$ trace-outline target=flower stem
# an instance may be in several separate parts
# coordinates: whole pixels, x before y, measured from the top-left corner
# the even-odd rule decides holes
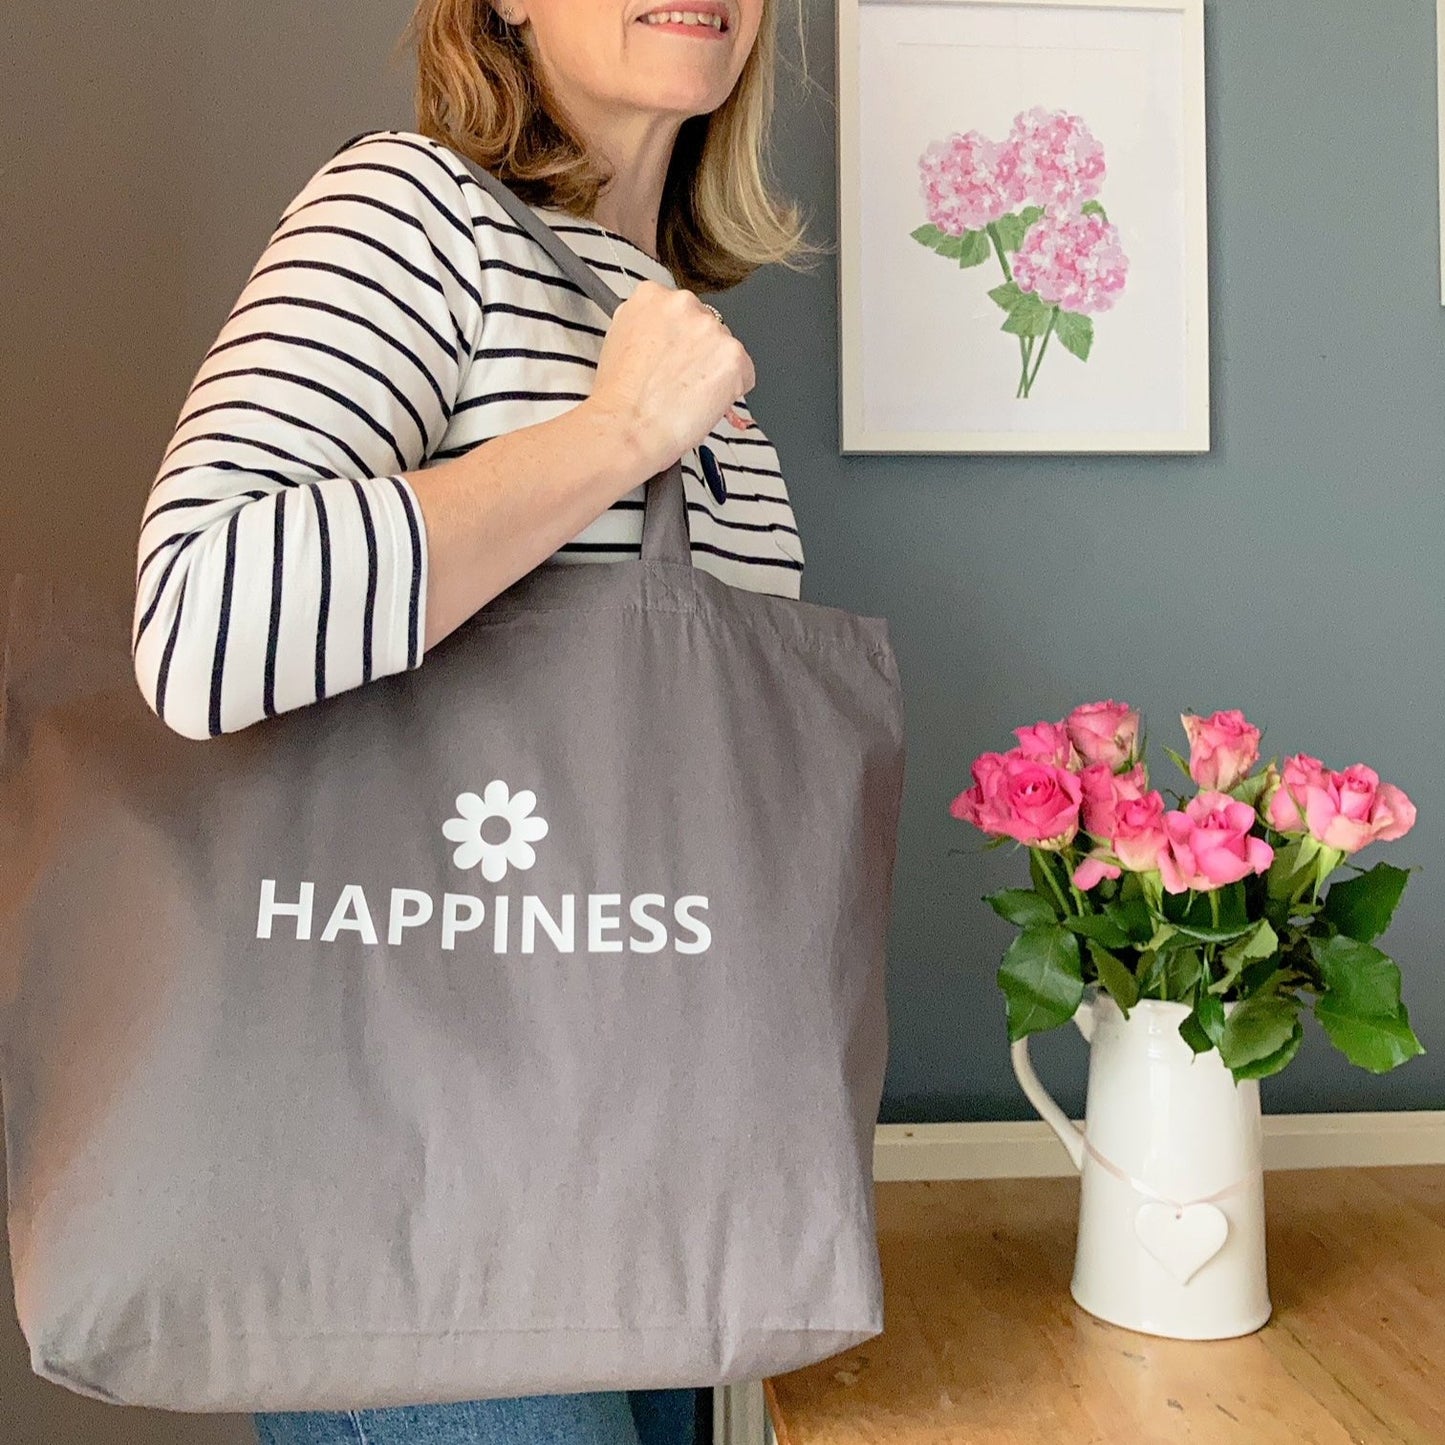
[[[1040,855],[1039,859],[1041,870],[1045,875],[1065,917],[1072,913],[1064,894],[1058,883],[1049,859],[1050,855],[1047,850],[1034,850]]]
[[[1050,337],[1053,333],[1058,317],[1058,307],[1054,306],[1051,311],[1049,323],[1039,348],[1037,359],[1034,364],[1032,374],[1028,377],[1022,393],[1024,397],[1029,396],[1045,355]]]
[[[1205,966],[1203,977],[1208,978],[1211,974],[1212,966],[1217,957],[1220,946],[1219,941],[1214,941],[1207,945],[1203,952]],[[1218,890],[1210,890],[1209,896],[1213,926],[1217,930],[1220,925],[1220,915]]]
[[[988,234],[994,245],[995,250],[1007,282],[1013,279],[1011,269],[1007,261],[1006,256],[997,227],[996,222],[989,222],[986,228]]]
[[[1016,398],[1027,395],[1026,387],[1032,351],[1032,339],[1019,336],[1019,342],[1021,361],[1021,376]],[[1013,276],[1001,240],[996,223],[990,222],[985,229],[993,243],[1006,282],[1013,282]]]

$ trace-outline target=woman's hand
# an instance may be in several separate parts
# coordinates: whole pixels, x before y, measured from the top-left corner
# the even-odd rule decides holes
[[[725,414],[740,426],[753,425],[732,411],[732,404],[755,385],[755,371],[747,351],[694,293],[644,278],[614,312],[599,358],[590,405],[614,418],[631,434],[651,475],[666,468],[703,439]]]

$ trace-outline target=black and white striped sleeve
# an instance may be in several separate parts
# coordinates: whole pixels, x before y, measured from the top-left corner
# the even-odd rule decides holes
[[[190,387],[146,504],[138,544],[133,642],[136,678],[151,708],[174,730],[190,738],[208,738],[422,664],[427,578],[426,536],[417,496],[400,474],[417,469],[441,442],[481,333],[481,266],[459,161],[416,135],[374,132],[354,138],[323,164],[288,205]]]

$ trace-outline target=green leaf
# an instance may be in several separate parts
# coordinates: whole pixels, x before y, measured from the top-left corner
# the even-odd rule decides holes
[[[961,267],[969,267],[981,264],[992,252],[987,232],[980,230],[956,234],[947,232],[930,223],[921,226],[909,233],[911,237],[946,258],[958,260]]]
[[[1331,998],[1334,1010],[1351,1016],[1390,1019],[1397,1014],[1401,1000],[1401,979],[1398,967],[1388,956],[1373,946],[1341,934],[1326,939],[1310,938],[1310,947],[1325,984],[1325,997]]]
[[[1213,1043],[1205,1033],[1195,1013],[1191,1013],[1180,1021],[1178,1032],[1195,1055],[1203,1054],[1213,1047]]]
[[[1193,784],[1193,780],[1190,771],[1188,760],[1175,750],[1166,745],[1163,749],[1176,764],[1187,779]]]
[[[1196,1002],[1195,1014],[1206,1036],[1212,1044],[1217,1045],[1225,1027],[1226,1017],[1222,1002],[1218,998],[1206,991],[1199,995]]]
[[[1219,1000],[1206,992],[1196,994],[1194,1009],[1180,1024],[1178,1031],[1196,1055],[1215,1047],[1223,1030],[1225,1017],[1222,1005]]]
[[[1324,901],[1323,918],[1350,938],[1366,943],[1386,932],[1409,878],[1409,871],[1384,863],[1378,863],[1368,871],[1330,886]]]
[[[1151,950],[1157,951],[1163,948],[1169,941],[1177,936],[1178,930],[1173,924],[1165,922],[1159,922],[1152,936],[1145,942],[1145,947]]]
[[[969,268],[985,263],[993,252],[986,232],[980,230],[965,233],[960,239],[960,246],[958,252],[958,260],[960,268]]]
[[[1310,946],[1326,986],[1315,1005],[1315,1015],[1336,1047],[1355,1065],[1380,1074],[1425,1051],[1409,1024],[1408,1013],[1400,998],[1400,972],[1394,961],[1373,946],[1340,934],[1325,940],[1310,938]]]
[[[1088,944],[1090,956],[1095,966],[1100,983],[1119,1006],[1126,1018],[1139,999],[1138,983],[1131,971],[1120,959],[1099,944],[1092,941]]]
[[[1001,329],[1007,333],[1022,336],[1042,336],[1048,331],[1054,308],[1045,305],[1034,292],[1021,292],[1020,297],[1011,310]]]
[[[1287,899],[1292,891],[1290,884],[1299,867],[1301,840],[1297,839],[1275,849],[1272,861],[1265,875],[1268,895],[1273,899]]]
[[[1019,301],[1023,294],[1016,282],[1010,280],[986,292],[988,296],[992,300],[1006,312],[1010,312]]]
[[[1273,899],[1291,899],[1307,887],[1314,877],[1321,846],[1312,836],[1307,834],[1278,849],[1266,875],[1268,896]]]
[[[1193,949],[1172,950],[1164,955],[1163,977],[1165,988],[1165,998],[1171,1000],[1184,1000],[1195,986],[1202,972],[1202,959],[1198,951]]]
[[[1000,217],[993,225],[1001,246],[1007,252],[1015,252],[1021,245],[1026,228],[1019,214],[1009,213]]]
[[[1248,964],[1272,958],[1279,948],[1279,939],[1274,929],[1267,920],[1261,919],[1254,927],[1223,950],[1219,957],[1225,971],[1223,976],[1210,985],[1210,993],[1221,995],[1233,985]]]
[[[1061,344],[1081,361],[1088,361],[1094,338],[1094,326],[1090,316],[1060,310],[1055,327],[1055,331]]]
[[[1230,926],[1247,925],[1256,921],[1249,916],[1248,896],[1244,880],[1240,880],[1226,885],[1217,891],[1219,903],[1219,914],[1221,926]]]
[[[1301,861],[1306,842],[1315,842],[1310,838],[1297,838],[1292,842],[1286,842],[1285,847],[1274,850],[1274,858],[1264,876],[1264,886],[1272,899],[1288,899],[1298,893],[1306,875],[1315,872],[1315,855],[1311,852],[1308,863]]]
[[[1406,1008],[1402,1003],[1394,1017],[1364,1017],[1341,1012],[1334,994],[1326,993],[1316,1001],[1315,1015],[1333,1043],[1353,1064],[1375,1073],[1386,1072],[1425,1051],[1410,1026]]]
[[[1078,941],[1072,933],[1055,925],[1028,927],[1009,946],[998,971],[998,980],[1007,1001],[1009,1039],[1011,1044],[1028,1035],[1068,1022],[1082,1002],[1084,987]]]
[[[1083,204],[1080,209],[1083,214],[1090,215],[1097,215],[1102,219],[1107,220],[1107,214],[1103,206],[1096,200],[1091,199]]]
[[[1151,970],[1150,986],[1142,991],[1147,995],[1169,1001],[1189,1002],[1203,969],[1202,959],[1198,951],[1192,948],[1176,948],[1159,954]]]
[[[1276,967],[1274,958],[1272,957],[1247,965],[1238,979],[1238,991],[1241,998],[1249,997],[1256,994],[1274,992],[1284,981],[1285,971]]]
[[[1249,925],[1216,928],[1211,925],[1199,925],[1181,922],[1175,925],[1179,933],[1187,937],[1204,942],[1225,943],[1234,941],[1251,930]]]
[[[1256,773],[1241,780],[1229,792],[1229,796],[1256,808],[1259,799],[1270,780],[1269,770],[1265,768]]]
[[[1298,1051],[1303,1039],[1303,1028],[1297,1019],[1290,1036],[1277,1051],[1231,1071],[1236,1081],[1263,1078],[1278,1072],[1288,1064]]]
[[[1155,920],[1145,900],[1137,893],[1121,894],[1119,899],[1108,904],[1105,909],[1106,915],[1115,921],[1131,943],[1141,946],[1147,945],[1153,936],[1155,929]],[[1125,885],[1131,879],[1138,879],[1136,874],[1125,874]]]
[[[1063,919],[1063,926],[1071,931],[1108,947],[1128,947],[1131,941],[1127,933],[1111,918],[1103,914],[1087,914]]]
[[[1276,994],[1259,994],[1238,1003],[1227,1018],[1217,1044],[1223,1062],[1233,1071],[1265,1059],[1284,1048],[1297,1024],[1298,1002],[1294,998]]]
[[[1001,917],[1021,928],[1043,924],[1051,925],[1057,922],[1057,909],[1050,900],[1031,890],[1019,889],[1006,889],[987,896],[984,900]]]
[[[1044,216],[1044,208],[1036,206],[1030,206],[1024,208],[1020,215],[1026,229]]]
[[[1251,930],[1255,925],[1249,918],[1242,884],[1236,883],[1196,897],[1175,924],[1178,931],[1188,937],[1209,942],[1231,942]],[[1217,908],[1218,922],[1214,921]]]

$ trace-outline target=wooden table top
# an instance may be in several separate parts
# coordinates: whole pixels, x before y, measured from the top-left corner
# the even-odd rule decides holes
[[[1066,1445],[1154,1445],[1445,1445],[1445,1166],[1273,1171],[1266,1174],[1267,1246],[1273,1317],[1257,1334],[1227,1341],[1184,1342],[1137,1334],[1097,1320],[1078,1307],[1068,1293],[1078,1204],[1078,1179],[880,1182],[875,1186],[885,1298],[885,1333],[827,1361],[765,1381],[764,1390],[778,1445]]]

